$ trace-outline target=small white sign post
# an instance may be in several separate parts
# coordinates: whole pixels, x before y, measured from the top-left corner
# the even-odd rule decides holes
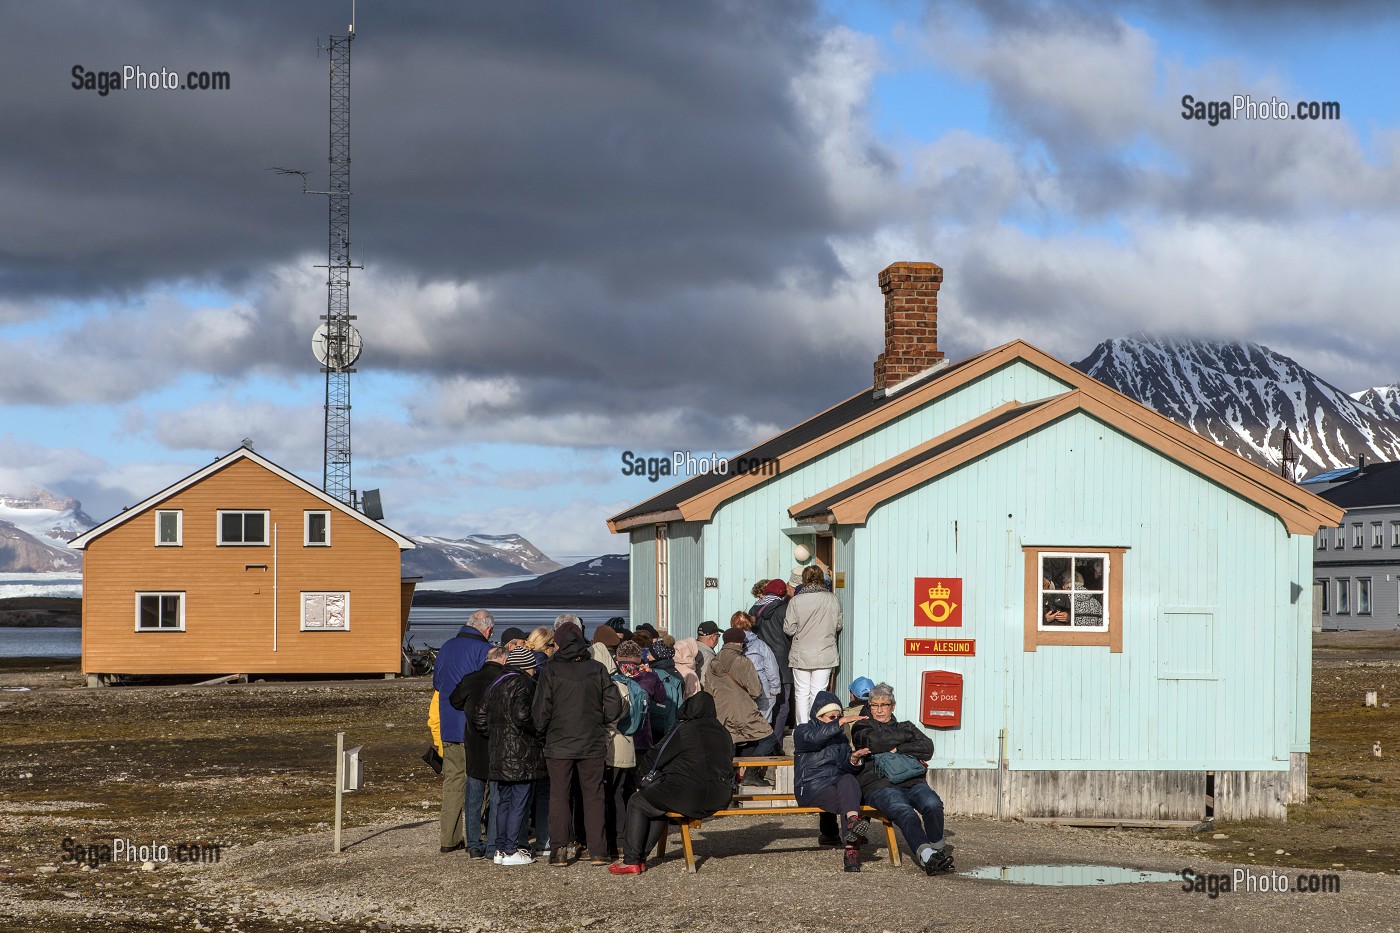
[[[342,807],[343,793],[362,789],[364,784],[363,763],[360,753],[363,746],[357,746],[347,751],[344,747],[344,733],[340,731],[337,735],[336,758],[336,785],[333,851],[338,854],[341,850]]]

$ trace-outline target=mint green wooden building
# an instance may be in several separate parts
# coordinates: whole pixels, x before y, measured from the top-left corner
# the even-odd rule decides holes
[[[1286,804],[1305,800],[1309,737],[1313,534],[1339,522],[1342,510],[1177,425],[1020,340],[949,365],[937,351],[936,299],[943,272],[932,264],[900,263],[880,273],[886,308],[886,344],[871,387],[745,453],[768,469],[696,476],[612,518],[610,528],[629,537],[632,615],[687,638],[705,618],[724,624],[733,611],[750,607],[753,582],[789,574],[799,544],[830,569],[844,615],[838,685],[862,675],[894,686],[900,718],[922,721],[926,671],[961,675],[960,723],[952,728],[925,725],[936,745],[929,778],[953,812],[1114,819],[1182,819],[1286,816]],[[917,624],[930,579],[961,585],[957,626]],[[909,653],[931,647],[955,653],[936,655]]]

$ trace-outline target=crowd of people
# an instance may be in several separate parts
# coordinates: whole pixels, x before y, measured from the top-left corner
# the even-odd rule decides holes
[[[583,861],[620,875],[641,873],[667,826],[668,812],[700,820],[729,805],[740,785],[771,787],[767,768],[734,769],[734,758],[781,755],[786,728],[793,722],[794,795],[799,805],[821,808],[818,844],[843,849],[843,869],[860,870],[860,848],[871,833],[860,806],[874,806],[898,826],[921,868],[932,874],[953,869],[951,849],[943,839],[943,803],[927,783],[925,763],[934,751],[931,740],[916,725],[896,719],[893,688],[861,676],[850,684],[847,706],[831,691],[843,618],[823,567],[796,568],[788,580],[759,580],[751,609],[733,612],[726,630],[710,620],[699,624],[695,637],[677,640],[644,623],[631,630],[617,617],[587,636],[580,618],[569,612],[530,632],[510,627],[496,636],[492,613],[481,609],[438,651],[429,721],[439,748],[443,786],[439,849],[512,867],[543,859],[555,867]]]

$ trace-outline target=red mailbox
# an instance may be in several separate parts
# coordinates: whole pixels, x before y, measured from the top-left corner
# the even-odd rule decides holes
[[[923,673],[921,712],[921,723],[933,727],[950,728],[960,726],[963,694],[963,678],[960,673],[945,671],[927,671]]]

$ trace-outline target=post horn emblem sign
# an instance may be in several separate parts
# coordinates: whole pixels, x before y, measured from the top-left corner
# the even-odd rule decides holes
[[[914,588],[914,625],[919,626],[934,626],[957,627],[962,626],[962,578],[916,578]]]

